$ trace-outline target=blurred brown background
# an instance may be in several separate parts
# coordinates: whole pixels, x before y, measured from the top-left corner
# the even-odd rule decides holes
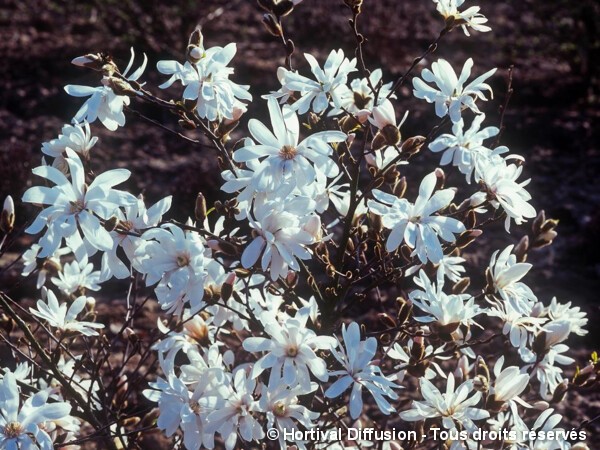
[[[499,70],[492,82],[496,99],[482,105],[490,124],[498,124],[498,106],[504,101],[508,67],[514,65],[514,92],[505,119],[506,129],[502,143],[527,157],[526,175],[533,178],[530,187],[534,206],[561,220],[555,245],[531,255],[537,265],[527,280],[545,303],[555,294],[560,301],[572,300],[584,306],[594,320],[599,319],[597,293],[600,286],[600,106],[600,5],[594,0],[507,0],[502,2],[482,0],[478,3],[494,31],[466,37],[457,29],[444,38],[437,52],[420,66],[415,74],[438,57],[448,58],[459,71],[466,57],[474,57],[476,74],[497,66]],[[0,193],[18,198],[31,182],[30,168],[39,164],[41,142],[54,138],[81,105],[81,99],[71,98],[62,90],[65,84],[98,85],[97,74],[72,66],[69,60],[84,53],[103,51],[111,54],[122,67],[128,62],[130,45],[147,53],[150,62],[143,78],[154,93],[165,78],[154,69],[158,59],[182,59],[188,35],[197,23],[202,24],[207,46],[238,42],[235,81],[250,84],[255,99],[278,87],[274,69],[284,61],[280,42],[266,33],[260,22],[263,13],[252,0],[154,1],[128,0],[66,1],[4,0],[0,2],[0,80]],[[220,180],[211,149],[192,148],[184,141],[129,115],[127,125],[112,134],[98,124],[92,129],[101,139],[93,151],[96,171],[125,166],[134,172],[129,186],[134,193],[143,191],[151,201],[167,192],[175,194],[175,214],[184,219],[198,190],[216,199]],[[386,81],[394,81],[435,38],[443,26],[432,2],[424,0],[365,0],[359,28],[368,38],[365,48],[368,67],[383,67]],[[304,0],[285,21],[287,32],[296,44],[295,67],[306,70],[303,52],[313,53],[321,62],[332,48],[343,48],[349,56],[355,47],[347,22],[349,13],[341,0]],[[412,111],[403,129],[403,135],[422,134],[436,123],[432,106],[413,100],[409,82],[399,95],[398,106]],[[489,246],[472,255],[471,262],[486,264],[493,249],[517,242],[524,231],[515,226],[511,237],[499,230],[487,238]],[[144,107],[142,112],[177,129],[176,121],[158,110]],[[417,161],[430,168],[440,160],[426,151]],[[249,115],[265,116],[264,102],[255,101]],[[586,341],[592,346],[600,335],[593,331]],[[160,95],[179,95],[181,90],[176,87]],[[448,182],[463,186],[455,173]],[[245,131],[246,117],[237,131],[240,137]]]

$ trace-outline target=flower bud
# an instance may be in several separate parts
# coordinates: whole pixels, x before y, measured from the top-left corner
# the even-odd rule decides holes
[[[292,12],[295,3],[291,0],[276,0],[271,10],[275,16],[280,17],[285,16]]]
[[[396,328],[397,324],[395,320],[390,316],[386,313],[379,313],[378,316],[378,320],[384,325],[388,328]]]
[[[557,403],[562,401],[565,397],[569,388],[569,385],[568,380],[565,379],[557,386],[554,392],[552,400],[553,403]]]
[[[338,120],[338,124],[343,132],[347,134],[353,132],[361,127],[361,123],[355,117],[350,115],[347,115]]]
[[[483,392],[488,392],[489,390],[489,381],[485,376],[481,375],[477,375],[473,380],[473,386],[476,391]]]
[[[16,325],[13,319],[6,315],[6,314],[2,313],[1,315],[0,313],[0,328],[2,328],[6,333],[6,335],[8,335],[12,332]]]
[[[382,128],[379,132],[384,136],[386,143],[390,146],[394,146],[398,145],[401,139],[401,134],[399,128],[392,124],[388,124]]]
[[[114,231],[117,227],[119,223],[119,219],[115,216],[112,216],[104,222],[104,227],[106,231],[110,232]]]
[[[103,67],[106,62],[104,58],[103,58],[101,54],[89,54],[77,57],[72,60],[71,63],[79,67],[83,67],[93,69],[91,70],[101,71]]]
[[[203,35],[201,31],[201,27],[197,26],[191,34],[188,41],[188,46],[194,46],[198,47],[203,48]]]
[[[227,302],[231,296],[233,292],[233,286],[235,282],[236,274],[233,272],[229,274],[228,275],[225,281],[221,286],[221,297],[225,303],[226,302]]]
[[[464,293],[468,288],[470,284],[470,278],[468,277],[463,277],[457,282],[453,285],[452,289],[452,293],[456,295]]]
[[[425,136],[415,136],[409,138],[404,141],[401,147],[402,153],[411,156],[417,154],[421,149],[426,140]]]
[[[8,234],[12,231],[14,227],[15,217],[15,206],[12,198],[9,194],[4,201],[3,208],[0,219],[0,230],[6,234]]]
[[[133,89],[130,83],[120,78],[115,77],[111,76],[106,76],[102,78],[102,83],[106,86],[111,88],[116,95],[135,97],[137,96],[137,92]]]
[[[468,230],[459,235],[455,242],[456,246],[461,249],[466,247],[470,244],[478,237],[482,235],[483,231],[479,229],[475,229],[471,230]]]
[[[266,30],[271,34],[276,37],[281,37],[283,33],[280,25],[276,19],[272,14],[264,14],[262,22]]]
[[[407,185],[406,177],[404,176],[397,180],[396,184],[394,187],[393,191],[394,195],[400,198],[404,197],[405,193],[406,193]]]
[[[198,193],[195,204],[195,209],[194,211],[195,217],[198,223],[201,224],[203,223],[207,216],[207,209],[205,197],[202,193]]]

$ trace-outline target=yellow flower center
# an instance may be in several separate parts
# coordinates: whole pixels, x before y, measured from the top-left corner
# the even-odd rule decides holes
[[[19,436],[24,433],[24,427],[18,422],[9,422],[4,428],[3,434],[9,439],[17,438]]]
[[[286,160],[290,160],[294,159],[297,154],[297,149],[294,147],[288,145],[284,145],[279,151],[279,155],[282,159]]]

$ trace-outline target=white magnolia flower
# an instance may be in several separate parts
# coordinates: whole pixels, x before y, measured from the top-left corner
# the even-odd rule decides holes
[[[337,343],[334,338],[327,336],[319,336],[312,330],[306,327],[308,316],[308,310],[301,309],[294,318],[290,318],[282,323],[272,320],[268,320],[264,323],[265,331],[271,338],[257,337],[249,337],[244,340],[243,347],[248,352],[269,352],[254,363],[251,374],[251,378],[256,378],[265,370],[270,369],[269,386],[275,386],[282,383],[293,388],[298,382],[304,390],[310,390],[310,376],[309,371],[318,379],[325,383],[328,379],[326,362],[315,354],[316,350],[328,350]]]
[[[588,324],[587,314],[581,310],[580,307],[571,307],[571,302],[565,303],[567,304],[558,303],[556,297],[552,297],[551,303],[547,308],[546,313],[551,320],[556,321],[567,321],[570,326],[570,331],[580,336],[588,335],[588,330],[583,329]]]
[[[449,256],[445,255],[439,263],[438,268],[438,272],[440,272],[445,276],[451,281],[456,283],[461,279],[465,270],[464,266],[462,264],[467,261],[459,256]]]
[[[423,323],[428,323],[435,322],[436,325],[444,328],[447,333],[452,333],[460,324],[468,326],[474,323],[474,317],[485,311],[475,304],[475,300],[470,294],[447,294],[443,292],[444,280],[443,273],[438,272],[437,279],[437,285],[431,282],[423,270],[421,270],[418,277],[412,278],[415,282],[422,290],[413,290],[409,295],[410,300],[419,308],[430,315],[416,318],[414,319]]]
[[[28,276],[37,269],[38,271],[38,275],[36,283],[36,288],[39,289],[44,285],[48,274],[52,274],[61,269],[61,264],[60,257],[68,254],[72,251],[67,247],[61,248],[46,258],[40,263],[38,260],[38,254],[42,248],[39,244],[35,243],[27,250],[22,254],[23,268],[21,275],[25,277]]]
[[[142,195],[140,195],[134,203],[124,206],[123,211],[120,209],[115,211],[118,221],[116,229],[110,233],[113,240],[113,245],[111,250],[104,252],[102,256],[101,277],[103,281],[107,280],[114,276],[118,279],[123,279],[129,277],[131,272],[129,267],[121,260],[117,254],[118,248],[121,247],[129,261],[134,261],[135,255],[135,251],[141,240],[135,233],[142,233],[147,229],[157,226],[161,222],[163,215],[171,208],[172,197],[168,196],[160,200],[149,208],[146,208]]]
[[[192,315],[196,313],[203,307],[204,284],[206,276],[206,268],[209,262],[206,256],[207,250],[197,232],[185,231],[173,224],[166,224],[159,228],[154,228],[147,231],[142,235],[142,240],[135,251],[135,267],[142,273],[146,275],[146,285],[150,286],[158,283],[155,292],[162,309],[172,314],[181,316],[185,305],[189,303]]]
[[[530,363],[523,369],[531,371],[529,376],[537,378],[539,385],[539,393],[543,400],[551,401],[557,387],[564,382],[563,369],[555,365],[557,364],[566,365],[570,365],[574,363],[574,359],[563,354],[571,349],[565,344],[556,344],[544,350],[545,354],[542,359],[538,362],[538,355],[532,352],[528,359],[524,362]]]
[[[259,144],[246,145],[234,152],[233,157],[234,161],[247,163],[254,160],[260,160],[260,164],[252,168],[254,172],[252,183],[255,190],[262,191],[274,191],[280,187],[286,182],[291,182],[293,186],[305,186],[315,181],[317,169],[329,178],[335,177],[339,172],[339,168],[331,157],[333,151],[329,143],[345,141],[347,135],[338,131],[326,131],[315,133],[299,143],[299,122],[296,114],[289,106],[280,107],[274,98],[268,98],[268,105],[274,134],[264,125],[256,119],[251,119],[248,125],[249,131]]]
[[[40,318],[47,321],[50,326],[65,332],[75,332],[80,333],[86,336],[94,336],[98,335],[96,329],[104,328],[104,324],[83,321],[79,321],[77,317],[84,309],[86,305],[91,298],[85,296],[81,296],[75,299],[69,307],[66,303],[59,304],[55,294],[49,289],[46,294],[46,301],[38,300],[36,309],[30,308],[31,313]]]
[[[44,424],[49,421],[56,421],[66,418],[71,410],[71,406],[65,402],[57,402],[47,403],[49,391],[45,390],[37,392],[25,400],[20,408],[20,395],[16,377],[14,373],[7,371],[0,381],[0,448],[10,450],[24,449],[35,450],[52,450],[54,446],[52,439],[45,429]]]
[[[491,150],[483,145],[483,141],[498,134],[499,130],[497,127],[487,127],[480,131],[481,124],[485,119],[485,114],[481,114],[474,117],[471,127],[464,132],[464,122],[462,118],[453,124],[452,129],[453,134],[446,133],[439,136],[429,145],[429,149],[434,153],[443,152],[440,165],[446,165],[451,163],[458,168],[461,173],[465,175],[468,183],[470,183],[474,172],[477,166],[477,159],[489,159],[507,152],[508,148],[501,146]],[[480,177],[476,177],[476,181]]]
[[[317,383],[312,383],[311,388],[308,392],[298,385],[294,388],[290,388],[282,385],[270,387],[264,391],[259,401],[260,411],[266,412],[267,418],[267,428],[275,428],[279,431],[278,436],[278,440],[282,449],[287,447],[285,443],[286,429],[288,434],[298,429],[298,423],[307,429],[311,429],[314,425],[313,421],[319,418],[319,413],[314,412],[299,403],[298,396],[310,393],[317,389]],[[295,443],[299,449],[305,449],[305,442],[294,440],[290,441]]]
[[[530,431],[535,431],[531,435],[532,437],[529,442],[528,448],[532,450],[567,450],[572,448],[570,443],[562,437],[568,432],[563,428],[557,428],[563,417],[559,414],[553,414],[555,409],[549,408],[541,413],[537,418]],[[542,436],[549,438],[542,438]],[[553,436],[553,438],[548,437]]]
[[[408,114],[407,110],[404,115],[399,124],[396,124],[396,120],[395,111],[393,105],[387,98],[380,104],[373,108],[372,114],[368,119],[370,123],[371,123],[380,130],[381,130],[389,126],[400,128],[407,118]]]
[[[486,17],[479,13],[480,7],[476,6],[473,6],[461,12],[457,9],[463,4],[465,0],[433,0],[439,13],[447,20],[449,19],[453,20],[456,25],[460,25],[464,31],[465,35],[469,36],[468,27],[480,32],[487,32],[491,30],[490,26],[484,25],[488,20]]]
[[[496,69],[491,70],[480,76],[464,87],[464,85],[470,75],[473,61],[470,57],[465,63],[458,79],[450,64],[445,59],[440,59],[432,64],[432,70],[424,69],[421,75],[423,80],[417,77],[413,78],[414,93],[415,97],[425,100],[429,103],[435,103],[437,117],[443,117],[448,113],[452,122],[458,122],[461,117],[461,109],[469,108],[479,115],[479,110],[475,103],[475,99],[487,100],[482,91],[487,90],[492,94],[491,86],[483,82],[495,73]],[[435,83],[438,89],[431,87],[427,83]]]
[[[105,76],[102,80],[103,86],[95,87],[76,85],[67,85],[64,89],[70,95],[78,97],[90,97],[77,112],[74,118],[74,122],[81,122],[85,120],[89,123],[93,122],[98,118],[107,129],[114,131],[120,126],[125,126],[125,116],[123,112],[124,105],[130,105],[130,97],[123,95],[117,95],[110,86],[111,84],[111,78]],[[144,53],[144,60],[141,66],[130,75],[127,75],[133,63],[135,55],[132,47],[131,50],[131,57],[127,67],[122,75],[129,81],[137,81],[141,76],[146,68],[147,58]]]
[[[525,186],[529,183],[530,179],[520,182],[516,181],[524,167],[513,164],[507,164],[503,161],[483,159],[479,159],[477,169],[484,184],[491,204],[496,209],[501,208],[506,212],[505,227],[508,232],[511,220],[514,220],[517,225],[524,223],[527,219],[536,217],[536,210],[527,202],[531,199],[531,195],[525,190]]]
[[[400,361],[399,365],[394,367],[399,372],[395,375],[394,380],[400,383],[404,380],[406,373],[419,378],[423,376],[428,379],[432,379],[439,375],[445,379],[446,375],[442,370],[439,364],[433,360],[437,358],[444,360],[452,358],[441,356],[445,350],[445,344],[435,349],[432,345],[425,346],[422,355],[422,364],[417,365],[418,357],[413,356],[413,349],[417,348],[422,344],[423,336],[419,336],[414,339],[409,339],[407,343],[404,347],[397,342],[387,351],[387,355],[394,360]],[[433,370],[429,365],[433,366]]]
[[[221,121],[225,119],[233,120],[246,107],[239,100],[251,101],[252,97],[248,91],[249,86],[238,85],[228,78],[235,70],[227,66],[236,54],[237,48],[235,43],[231,43],[224,47],[213,47],[205,50],[199,47],[193,50],[197,51],[198,60],[194,64],[187,62],[183,65],[175,61],[159,61],[157,65],[158,72],[172,76],[168,81],[162,84],[160,88],[168,88],[176,81],[180,81],[186,87],[182,97],[187,100],[196,100],[196,111],[200,117],[212,121]]]
[[[375,104],[375,94],[371,89],[368,81],[376,89],[382,78],[382,70],[378,68],[371,72],[369,78],[355,79],[352,81],[349,88],[344,85],[339,88],[341,92],[340,96],[343,109],[357,116],[359,121],[364,122],[371,113],[373,107],[381,104],[387,99],[391,92],[392,84],[391,82],[381,85],[377,98],[377,102]],[[342,113],[342,109],[334,109],[329,115],[336,115]],[[389,98],[395,98],[394,94]]]
[[[395,400],[399,397],[392,389],[401,387],[392,382],[382,374],[380,367],[374,364],[372,360],[377,350],[377,340],[373,337],[368,338],[364,341],[361,341],[359,325],[353,321],[348,327],[342,326],[343,345],[338,341],[339,350],[333,349],[332,353],[339,363],[343,366],[343,370],[330,371],[330,376],[340,376],[325,392],[325,396],[329,398],[336,398],[352,386],[349,402],[350,416],[354,419],[358,418],[363,408],[362,392],[364,387],[370,392],[380,410],[387,415],[396,411],[385,397]]]
[[[489,266],[490,281],[492,281],[493,287],[498,295],[515,310],[524,314],[528,314],[537,300],[536,296],[526,284],[520,281],[529,271],[533,265],[526,263],[517,263],[516,255],[511,253],[515,245],[510,245],[501,252],[498,250],[494,252],[491,258]]]
[[[264,431],[260,422],[252,415],[259,410],[258,403],[254,398],[254,392],[256,388],[256,381],[247,375],[245,367],[239,366],[233,372],[232,381],[224,404],[210,413],[206,419],[207,423],[206,432],[218,431],[225,440],[225,446],[227,450],[233,450],[238,438],[238,434],[244,442],[258,441],[264,438]]]
[[[157,423],[158,428],[164,431],[167,437],[171,436],[180,428],[183,434],[184,447],[190,450],[198,450],[202,447],[207,448],[214,448],[214,430],[207,431],[207,418],[211,412],[220,407],[227,394],[227,381],[224,371],[218,368],[211,368],[202,370],[202,376],[195,383],[187,383],[173,374],[172,367],[165,367],[167,380],[160,378],[155,382],[149,384],[151,388],[143,391],[144,395],[151,401],[158,403],[160,413]]]
[[[286,276],[289,269],[296,271],[301,270],[297,259],[306,260],[311,258],[311,253],[307,247],[316,241],[314,235],[302,228],[308,217],[319,217],[310,215],[314,209],[314,202],[308,198],[296,197],[287,203],[281,202],[269,202],[262,204],[255,204],[253,212],[254,217],[248,216],[251,227],[256,231],[256,236],[243,252],[241,260],[243,267],[248,268],[253,267],[260,257],[262,271],[270,270],[271,280]]]
[[[439,237],[448,242],[454,242],[456,234],[465,231],[465,226],[459,221],[453,218],[440,215],[434,215],[434,213],[448,206],[454,197],[456,191],[452,188],[440,190],[433,194],[436,183],[436,175],[433,171],[422,180],[419,190],[419,195],[414,204],[405,199],[373,189],[374,200],[369,200],[368,205],[371,212],[381,216],[383,226],[391,230],[386,243],[386,250],[391,252],[397,249],[403,241],[410,247],[414,249],[412,255],[417,255],[423,264],[429,260],[435,263],[440,262],[444,256]]]
[[[300,98],[292,104],[292,108],[300,114],[304,114],[312,107],[312,111],[318,114],[326,110],[331,100],[334,106],[339,109],[343,103],[343,95],[348,75],[356,70],[356,58],[350,60],[344,56],[344,52],[340,49],[331,51],[322,69],[312,55],[305,53],[304,55],[309,64],[316,81],[284,68],[279,69],[281,75],[280,79],[283,93],[290,92],[296,92],[300,93]],[[274,94],[280,96],[282,94]]]
[[[526,358],[532,353],[527,347],[529,341],[529,337],[535,334],[541,327],[541,325],[548,319],[537,317],[533,317],[532,312],[533,306],[524,306],[525,309],[515,309],[512,303],[504,300],[499,302],[495,301],[491,302],[492,306],[486,313],[490,316],[500,318],[504,323],[502,332],[509,337],[511,344],[518,349],[522,358]]]
[[[464,381],[455,391],[455,380],[454,375],[450,373],[447,380],[446,391],[443,395],[427,378],[420,378],[420,387],[424,401],[413,401],[411,409],[400,413],[400,418],[408,422],[424,420],[430,418],[441,418],[444,429],[451,430],[457,428],[457,424],[463,427],[468,431],[472,433],[478,429],[473,421],[487,419],[490,415],[488,411],[476,407],[482,400],[482,392],[477,392],[469,398],[469,394],[474,390],[473,380]]]
[[[46,232],[39,242],[42,249],[37,257],[48,257],[57,251],[64,237],[67,241],[68,246],[72,248],[77,258],[81,258],[85,254],[91,255],[97,250],[106,251],[112,249],[112,238],[98,219],[108,219],[120,207],[130,204],[135,201],[135,197],[126,192],[113,189],[114,186],[123,182],[129,178],[130,172],[125,169],[110,170],[99,175],[88,185],[86,181],[83,165],[78,155],[68,147],[66,151],[71,180],[56,168],[45,166],[34,168],[33,173],[54,183],[54,187],[35,186],[28,189],[23,196],[23,202],[46,205],[32,224],[26,229],[26,233],[35,234],[47,227]]]
[[[92,136],[88,121],[84,121],[82,124],[76,123],[72,125],[66,124],[62,127],[61,134],[55,139],[48,142],[44,142],[41,149],[43,153],[54,158],[62,158],[67,147],[81,155],[86,159],[89,158],[89,151],[96,143],[99,138]]]
[[[507,403],[511,408],[513,413],[517,413],[515,401],[526,406],[530,406],[518,397],[527,387],[530,379],[528,374],[516,366],[507,367],[503,369],[504,359],[502,355],[495,364],[493,372],[495,377],[495,381],[490,387],[490,394],[494,402],[503,403]],[[519,414],[514,414],[517,418]]]
[[[205,318],[199,314],[191,315],[188,309],[185,309],[182,315],[182,321],[183,325],[181,331],[170,330],[159,318],[157,321],[157,327],[166,337],[154,344],[152,348],[163,355],[167,353],[166,360],[173,362],[179,351],[186,353],[191,349],[197,349],[198,346],[206,348],[210,347],[215,341],[215,336],[218,331],[217,327],[213,325],[213,317],[211,316]]]
[[[52,283],[61,291],[67,295],[77,293],[81,293],[86,289],[94,291],[100,290],[100,271],[94,271],[94,267],[93,263],[88,263],[88,258],[86,256],[79,261],[75,260],[70,263],[66,263],[56,277],[51,278]]]

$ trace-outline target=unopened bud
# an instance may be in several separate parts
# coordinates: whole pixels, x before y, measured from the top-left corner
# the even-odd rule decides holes
[[[564,398],[565,397],[568,390],[569,389],[568,380],[564,379],[560,384],[559,383],[555,390],[553,395],[552,402],[555,403],[561,402]]]
[[[397,180],[396,184],[394,188],[394,195],[400,198],[404,197],[405,193],[406,193],[407,185],[406,177],[403,176]]]
[[[456,295],[464,293],[466,291],[470,284],[470,278],[468,277],[464,277],[454,284],[452,288],[452,293]]]
[[[532,223],[532,230],[534,235],[538,235],[540,233],[542,224],[546,221],[545,215],[545,211],[541,210],[536,217]]]
[[[280,25],[276,19],[272,14],[264,14],[262,22],[266,30],[271,34],[276,37],[281,37],[283,32]]]
[[[3,208],[0,219],[0,230],[6,234],[8,234],[13,230],[15,221],[15,206],[12,198],[9,194],[4,201]]]
[[[197,64],[206,54],[203,48],[195,45],[188,45],[187,49],[186,50],[186,57],[189,62],[193,64]]]
[[[116,95],[135,97],[137,93],[128,82],[120,78],[115,77],[111,76],[106,76],[102,78],[102,83],[106,86],[111,88]]]
[[[390,146],[394,146],[398,145],[401,139],[401,134],[399,128],[392,124],[388,124],[383,127],[379,132],[384,136],[386,144]]]
[[[8,335],[12,332],[16,324],[15,323],[12,318],[3,313],[1,314],[0,315],[0,328],[2,328],[6,333]]]
[[[481,375],[477,375],[473,380],[473,386],[476,391],[483,392],[488,392],[489,390],[489,381],[485,376]]]
[[[150,427],[155,425],[158,418],[160,414],[160,409],[157,407],[152,409],[149,413],[145,414],[142,420],[141,428],[145,428]]]
[[[133,417],[128,417],[123,420],[122,422],[122,426],[125,427],[134,427],[137,425],[141,422],[141,418],[136,416],[131,416]]]
[[[408,302],[400,297],[396,300],[398,301],[400,299],[404,300],[404,301],[401,306],[398,313],[398,321],[400,324],[404,324],[410,317],[412,313],[413,307],[412,303]]]
[[[483,231],[479,229],[474,229],[472,230],[468,230],[459,235],[456,240],[455,245],[459,248],[464,248],[470,244],[478,237],[482,235]]]
[[[404,141],[401,147],[402,154],[406,154],[411,156],[417,154],[421,149],[426,139],[424,136],[416,136],[408,138]]]
[[[195,208],[194,212],[196,220],[200,224],[204,223],[207,216],[207,212],[206,199],[202,193],[198,193],[195,204]]]
[[[235,282],[236,275],[232,271],[227,277],[225,281],[221,286],[221,297],[225,303],[226,302],[227,302],[231,296],[233,292],[233,286]]]
[[[277,0],[271,10],[275,16],[280,17],[285,16],[292,12],[294,6],[294,2],[290,0]]]
[[[443,189],[445,184],[446,178],[445,172],[440,168],[436,168],[434,172],[436,176],[436,183],[435,190]]]
[[[385,137],[381,131],[378,131],[375,135],[371,143],[371,148],[374,152],[383,148],[387,145],[387,142]]]
[[[342,131],[347,134],[352,132],[360,128],[361,126],[360,122],[353,116],[347,115],[338,120],[338,123]]]
[[[194,46],[202,48],[203,46],[203,37],[200,26],[197,26],[191,34],[188,41],[188,46]]]
[[[114,231],[117,227],[119,223],[119,219],[115,216],[112,216],[104,222],[104,227],[106,231],[110,232]]]
[[[477,362],[476,371],[478,375],[481,375],[488,379],[490,378],[490,374],[489,369],[484,359],[480,356],[477,358]]]
[[[521,238],[521,239],[518,244],[515,248],[513,252],[516,256],[518,262],[523,262],[526,260],[527,256],[527,252],[529,248],[529,239],[527,235],[526,235]]]
[[[77,57],[72,60],[71,63],[77,66],[82,67],[89,68],[97,71],[101,71],[106,61],[100,54],[88,54],[86,55]]]
[[[378,316],[379,321],[384,325],[389,328],[396,328],[397,324],[395,320],[390,316],[386,313],[379,313]]]

